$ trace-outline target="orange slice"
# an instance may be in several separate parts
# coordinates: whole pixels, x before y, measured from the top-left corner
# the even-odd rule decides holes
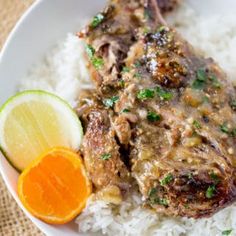
[[[18,182],[18,192],[20,200],[27,210],[35,216],[47,223],[56,224],[63,224],[69,222],[81,212],[85,206],[88,198],[91,193],[91,184],[86,174],[85,169],[80,156],[75,152],[65,148],[53,148],[48,152],[35,160],[26,168],[20,176]]]

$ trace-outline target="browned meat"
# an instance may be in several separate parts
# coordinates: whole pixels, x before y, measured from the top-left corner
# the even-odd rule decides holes
[[[120,74],[125,63],[130,47],[136,43],[140,35],[144,32],[156,27],[158,17],[161,18],[159,12],[155,10],[155,6],[152,1],[148,2],[144,0],[139,1],[135,0],[130,1],[124,0],[112,0],[103,12],[96,15],[86,29],[78,34],[81,37],[86,37],[87,46],[87,51],[89,52],[90,62],[90,71],[93,79],[101,90],[106,89],[111,86],[116,87],[121,85],[116,82],[120,82],[121,76]],[[165,8],[171,0],[164,0],[165,4],[162,6]],[[99,74],[97,71],[99,68]]]
[[[173,10],[179,2],[179,0],[157,0],[159,8],[162,13],[165,13]]]
[[[161,17],[156,1],[152,0],[141,1],[135,0],[122,1],[122,0],[111,1],[111,5],[116,13],[109,18],[104,18],[98,26],[89,29],[86,35],[86,40],[90,48],[89,55],[92,63],[96,68],[91,70],[97,85],[97,92],[99,99],[105,106],[90,112],[83,147],[87,167],[91,175],[94,175],[94,184],[99,188],[103,187],[97,183],[96,176],[107,176],[108,181],[116,183],[124,180],[116,175],[115,168],[124,169],[124,163],[131,167],[131,173],[138,183],[140,191],[146,200],[146,204],[159,212],[171,215],[177,215],[197,218],[210,215],[234,201],[236,197],[235,181],[236,125],[236,97],[233,87],[217,64],[211,59],[206,59],[198,53],[172,29],[167,26]],[[102,153],[108,151],[107,146],[115,161],[111,176],[106,174],[107,168],[102,168],[100,173],[96,173],[95,159],[104,164],[99,158]],[[126,49],[121,53],[113,50],[113,59],[111,67],[109,53],[102,54],[103,50],[96,46],[103,42],[103,38],[110,38],[109,46],[118,42],[119,48]],[[103,62],[98,68],[94,62],[98,58]],[[102,31],[103,27],[109,23],[108,30]],[[133,18],[136,13],[138,15],[134,23]],[[115,74],[111,68],[117,68]]]
[[[103,105],[98,102],[96,97],[90,93],[84,93],[82,96],[80,110],[78,112],[82,119],[84,123],[84,127],[86,128],[86,133],[83,142],[82,150],[84,157],[85,165],[90,175],[92,181],[97,190],[99,190],[108,186],[118,186],[122,190],[127,190],[129,186],[129,173],[126,167],[120,157],[120,148],[115,138],[115,130],[112,128],[111,121],[112,118],[108,110],[104,109]],[[127,130],[123,129],[124,133],[127,133]]]
[[[109,5],[103,12],[96,15],[93,19],[90,24],[84,32],[80,33],[80,37],[87,37],[87,44],[90,45],[92,44],[95,51],[96,56],[91,61],[90,68],[92,72],[93,76],[92,77],[100,87],[102,82],[107,85],[117,83],[119,73],[121,69],[130,47],[136,40],[136,29],[140,26],[141,22],[139,18],[140,12],[140,5],[139,1],[133,1],[133,3],[125,0],[113,0]],[[97,73],[96,68],[99,68],[99,73]],[[91,51],[91,48],[86,48]]]

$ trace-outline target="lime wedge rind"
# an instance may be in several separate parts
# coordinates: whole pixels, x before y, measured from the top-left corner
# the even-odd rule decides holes
[[[55,146],[59,146],[58,145],[70,148],[75,151],[79,149],[83,136],[83,131],[82,126],[79,119],[76,114],[67,102],[55,95],[44,91],[38,90],[30,90],[28,91],[21,92],[12,97],[5,102],[0,109],[0,149],[5,157],[6,157],[13,167],[14,166],[18,171],[22,171],[26,166],[23,164],[22,166],[21,160],[15,160],[12,155],[12,147],[10,151],[7,142],[6,144],[5,131],[5,126],[10,113],[17,107],[25,103],[26,105],[28,101],[44,103],[48,105],[54,109],[57,118],[60,125],[58,128],[60,132],[60,135],[64,135],[65,132],[66,142],[56,143]],[[46,141],[44,142],[48,142],[46,135],[47,135],[47,127],[44,131],[43,129],[42,132]],[[53,147],[53,143],[51,143],[49,148]],[[31,158],[34,159],[38,157],[36,156]],[[37,122],[35,121],[36,124],[38,124]],[[48,124],[49,126],[52,124]],[[43,127],[39,127],[40,129]]]

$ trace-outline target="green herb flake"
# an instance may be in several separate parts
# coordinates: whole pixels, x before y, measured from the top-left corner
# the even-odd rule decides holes
[[[138,72],[137,71],[134,75],[135,78],[141,78],[142,77],[140,73]]]
[[[91,25],[93,28],[97,27],[105,18],[103,14],[100,13],[96,15],[93,19]]]
[[[146,34],[150,33],[150,31],[151,31],[149,27],[144,27],[143,29],[143,33]]]
[[[174,178],[172,174],[170,173],[161,180],[160,181],[161,186],[164,186],[168,184],[172,181],[174,180]]]
[[[232,137],[236,137],[236,128],[232,129],[232,131],[230,133]]]
[[[135,67],[137,68],[141,67],[141,63],[138,59],[134,64]]]
[[[90,59],[94,56],[95,52],[95,49],[90,45],[86,45],[86,52],[88,56]]]
[[[112,155],[109,153],[104,153],[106,154],[102,154],[101,157],[102,160],[109,160],[110,159]]]
[[[143,89],[139,91],[137,95],[137,98],[141,100],[145,100],[147,99],[154,98],[155,93],[153,89]]]
[[[172,99],[173,95],[172,93],[165,90],[158,86],[156,89],[156,91],[160,98],[162,98],[164,100],[168,100]]]
[[[221,84],[218,80],[215,75],[213,75],[209,77],[209,79],[212,83],[214,87],[218,89],[221,88]]]
[[[150,111],[149,111],[147,115],[147,119],[152,122],[160,121],[161,117],[160,115],[154,112]]]
[[[213,186],[209,186],[206,191],[206,194],[205,194],[208,199],[212,198],[214,195],[216,188],[215,190],[215,185],[211,185]]]
[[[201,90],[204,89],[205,85],[205,82],[201,81],[197,79],[193,81],[192,88],[195,89]]]
[[[101,58],[93,57],[92,59],[92,63],[93,65],[97,70],[102,68],[104,64],[104,60]]]
[[[158,32],[162,32],[166,30],[167,28],[167,27],[163,25],[164,26],[160,26],[157,31]]]
[[[206,96],[204,96],[202,100],[203,103],[209,103],[209,98]]]
[[[114,105],[119,99],[119,97],[118,96],[114,96],[108,99],[105,99],[103,102],[103,103],[106,107],[110,107],[110,108],[114,106]]]
[[[220,181],[219,177],[218,176],[218,175],[213,172],[211,172],[210,175],[211,179],[214,180],[215,184],[218,184]]]
[[[127,113],[131,111],[130,110],[126,108],[122,110],[123,113]]]
[[[168,201],[164,198],[159,198],[157,195],[157,188],[151,188],[148,194],[149,200],[151,204],[157,204],[162,205],[167,207],[168,205]]]
[[[86,52],[91,61],[91,62],[96,69],[101,69],[104,64],[104,63],[103,59],[99,57],[95,57],[94,54],[95,56],[95,49],[90,45],[86,45]]]
[[[184,204],[184,207],[187,209],[189,209],[189,204]]]
[[[168,202],[167,199],[163,198],[159,198],[157,202],[157,204],[165,206],[168,206]]]
[[[193,175],[190,171],[187,175],[188,179],[191,179],[189,180],[193,179]]]
[[[193,121],[193,126],[197,129],[201,129],[201,124],[196,120]]]
[[[197,69],[196,76],[197,78],[193,81],[192,88],[201,90],[202,89],[205,87],[207,81],[207,77],[206,73],[204,69],[199,69],[198,71]]]
[[[227,230],[222,231],[222,235],[227,236],[231,234],[233,230],[231,229]]]
[[[157,193],[157,189],[155,188],[151,188],[148,194],[149,198],[156,196]]]
[[[120,87],[125,87],[125,81],[123,79],[118,82],[118,83]]]
[[[149,9],[147,8],[145,8],[144,11],[144,15],[145,19],[150,19],[151,17],[151,13]]]
[[[232,99],[230,102],[230,105],[232,109],[236,109],[236,99]]]
[[[197,79],[201,81],[204,81],[204,83],[207,79],[206,73],[204,69],[200,69],[198,70],[197,71]]]
[[[125,73],[130,72],[130,68],[125,66],[122,68],[122,73]]]
[[[224,133],[228,134],[229,132],[229,128],[227,127],[227,123],[222,123],[224,124],[220,125],[220,130]]]

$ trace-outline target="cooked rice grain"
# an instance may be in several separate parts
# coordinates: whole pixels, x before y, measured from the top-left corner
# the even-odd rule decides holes
[[[68,34],[66,38],[63,42],[57,44],[55,48],[50,52],[46,56],[42,62],[34,66],[29,72],[28,76],[22,80],[19,89],[22,90],[36,89],[45,90],[56,94],[60,96],[64,99],[68,101],[72,106],[75,106],[78,95],[81,89],[88,88],[92,87],[87,70],[86,65],[84,58],[84,43],[76,36],[72,34]]]

